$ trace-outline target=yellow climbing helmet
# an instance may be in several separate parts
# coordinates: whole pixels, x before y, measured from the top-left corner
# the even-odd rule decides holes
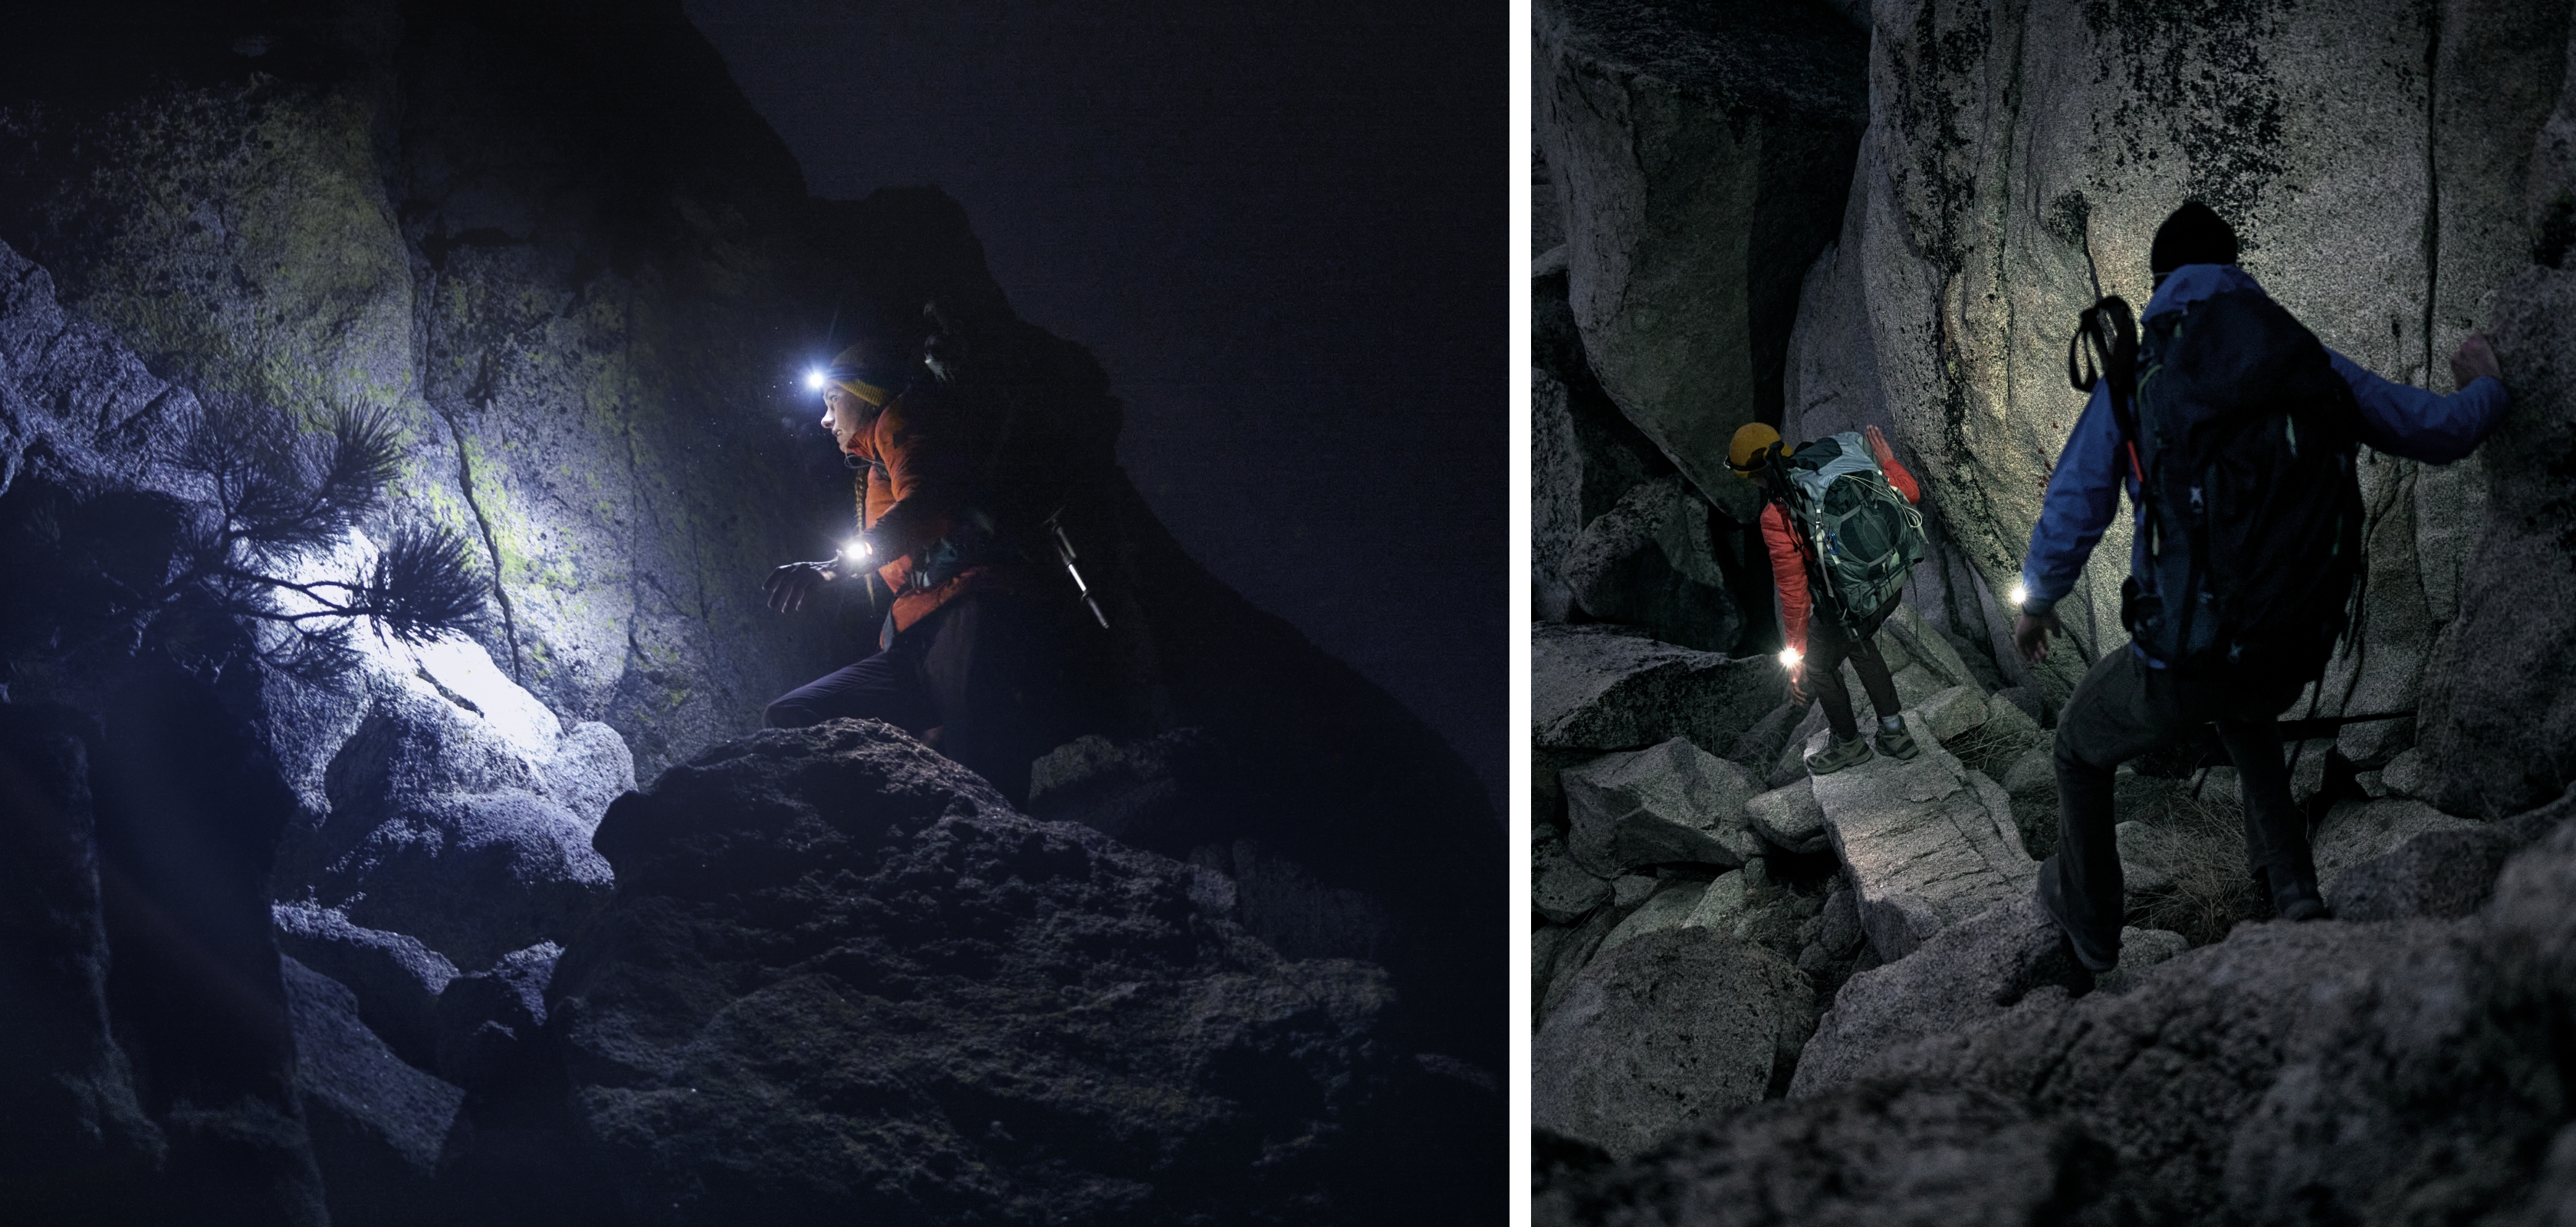
[[[1727,464],[1740,476],[1748,481],[1775,456],[1785,457],[1791,452],[1776,429],[1756,421],[1742,427],[1732,436]]]

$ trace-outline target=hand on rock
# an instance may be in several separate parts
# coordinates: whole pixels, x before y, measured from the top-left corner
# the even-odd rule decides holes
[[[827,563],[795,562],[776,568],[763,584],[769,608],[778,612],[792,612],[798,609],[824,584],[837,578]]]
[[[2013,632],[2014,644],[2025,659],[2034,663],[2045,661],[2049,653],[2047,634],[2065,634],[2062,623],[2052,609],[2036,616],[2026,613],[2017,618]]]
[[[1878,426],[1872,425],[1865,428],[1864,437],[1873,455],[1883,468],[1893,462],[1893,452]]]
[[[2456,388],[2464,388],[2478,377],[2494,378],[2501,382],[2500,367],[2489,342],[2482,334],[2472,333],[2466,336],[2450,360]]]

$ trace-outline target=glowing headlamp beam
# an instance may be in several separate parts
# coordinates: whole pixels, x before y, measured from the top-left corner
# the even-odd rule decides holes
[[[1802,655],[1796,648],[1784,648],[1779,654],[1778,660],[1785,667],[1796,667],[1802,659]]]
[[[871,555],[872,549],[864,539],[855,538],[844,544],[840,554],[844,560],[853,563],[862,562]]]
[[[2028,596],[2026,588],[2023,584],[2016,583],[2007,596],[2012,606],[2019,607],[2025,604]]]
[[[808,390],[818,392],[825,388],[827,382],[825,374],[818,369],[808,371],[805,377],[805,384]]]

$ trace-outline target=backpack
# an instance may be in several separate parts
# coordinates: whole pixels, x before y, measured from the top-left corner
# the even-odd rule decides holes
[[[2093,375],[2075,372],[2074,347],[2089,338],[2103,359],[2125,458],[2142,494],[2145,567],[2156,583],[2148,594],[2133,575],[2124,586],[2122,620],[2142,648],[2172,669],[2199,674],[2253,663],[2284,677],[2320,675],[2344,630],[2360,554],[2362,510],[2356,470],[2358,405],[2316,336],[2268,297],[2251,289],[2224,292],[2147,318],[2142,338],[2133,333],[2125,301],[2108,297],[2082,314],[2069,357],[2070,381],[2089,393]]]
[[[1808,444],[1779,461],[1787,492],[1788,508],[1805,541],[1807,555],[1845,630],[1867,635],[1893,606],[1913,568],[1928,551],[1921,513],[1891,486],[1858,432],[1844,432]]]

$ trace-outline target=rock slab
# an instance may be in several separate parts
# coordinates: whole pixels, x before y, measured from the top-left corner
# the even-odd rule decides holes
[[[2022,850],[2009,799],[1998,784],[1965,767],[1940,746],[1920,712],[1906,713],[1907,726],[1922,752],[1905,762],[1880,756],[1833,774],[1814,777],[1813,789],[1835,848],[1856,888],[1863,927],[1882,961],[1901,959],[1933,934],[2006,900],[2031,893],[2038,865]],[[1815,750],[1829,734],[1818,733]]]

